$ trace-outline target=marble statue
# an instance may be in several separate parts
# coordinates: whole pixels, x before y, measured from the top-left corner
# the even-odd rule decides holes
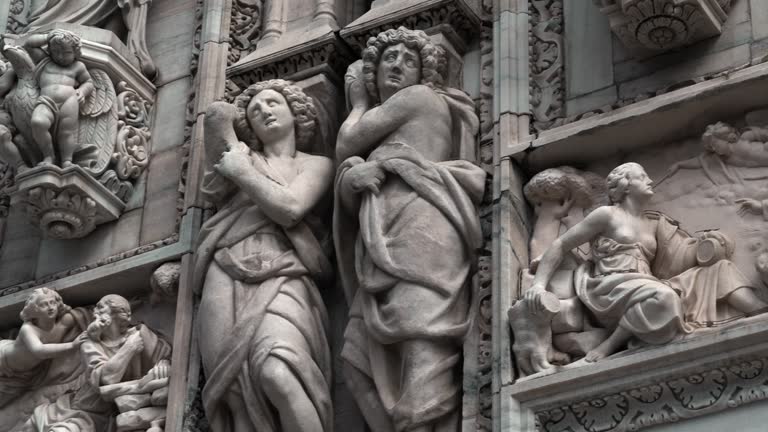
[[[33,290],[26,300],[20,316],[23,322],[16,340],[0,339],[0,407],[7,405],[25,392],[33,390],[44,384],[50,364],[49,359],[60,357],[80,347],[86,340],[87,335],[84,331],[73,339],[66,337],[78,329],[77,321],[70,312],[71,308],[63,303],[62,298],[56,291],[44,287]],[[72,341],[65,342],[66,338]]]
[[[459,370],[464,337],[469,327],[470,290],[467,282],[475,265],[474,251],[483,244],[476,207],[483,196],[485,171],[467,161],[453,160],[461,144],[473,145],[479,122],[471,99],[463,92],[443,86],[444,54],[424,32],[399,28],[382,32],[369,40],[361,61],[352,65],[347,74],[348,99],[352,108],[338,135],[336,155],[342,163],[337,171],[335,193],[334,236],[341,277],[351,312],[342,353],[346,381],[372,431],[456,431],[459,427],[462,388]]]
[[[12,141],[6,134],[0,135],[0,158],[22,170],[38,165],[55,164],[64,167],[70,166],[77,156],[79,165],[89,166],[94,153],[114,147],[114,142],[109,139],[96,139],[90,142],[94,136],[111,135],[110,131],[117,128],[117,119],[113,112],[115,98],[113,85],[106,73],[100,70],[89,71],[79,59],[81,43],[80,38],[73,33],[62,30],[54,30],[46,34],[33,34],[27,37],[21,45],[2,45],[2,51],[13,67],[0,77],[0,96],[3,96],[17,133]]]
[[[108,28],[116,31],[113,17],[119,13],[122,17],[122,23],[127,31],[125,41],[130,52],[136,56],[139,61],[141,70],[144,75],[151,79],[155,77],[157,70],[146,44],[146,29],[147,15],[152,0],[48,0],[30,15],[26,32],[33,32],[44,26],[55,23],[65,23]]]
[[[333,162],[328,158],[298,151],[307,146],[314,134],[317,114],[313,100],[299,88],[283,80],[271,80],[252,85],[236,98],[235,104],[215,103],[208,108],[205,119],[205,147],[208,166],[203,182],[204,195],[218,208],[218,212],[204,224],[199,237],[195,260],[194,285],[203,292],[198,314],[200,348],[207,381],[202,396],[207,417],[214,432],[247,432],[257,430],[330,432],[333,426],[333,412],[331,404],[331,357],[327,336],[329,321],[315,281],[328,280],[332,268],[306,218],[328,191],[333,179]]]
[[[754,294],[749,282],[729,259],[736,247],[731,239],[717,231],[706,231],[693,238],[678,227],[676,222],[657,212],[647,211],[645,207],[653,195],[652,182],[639,164],[626,163],[612,170],[607,179],[608,194],[612,205],[599,207],[552,243],[540,260],[532,285],[522,296],[534,314],[544,309],[543,299],[553,275],[567,252],[579,245],[589,242],[591,246],[591,258],[573,271],[574,286],[579,299],[602,326],[612,332],[609,337],[585,356],[586,361],[594,362],[616,352],[632,338],[648,344],[665,344],[681,333],[689,333],[698,328],[714,324],[721,320],[756,311],[767,305]]]
[[[43,157],[41,164],[54,164],[54,141],[59,152],[61,167],[72,165],[72,159],[78,144],[77,133],[80,107],[94,90],[93,81],[85,65],[79,60],[81,45],[80,37],[70,32],[55,30],[45,35],[31,35],[24,45],[38,65],[36,71],[40,93],[36,101],[31,119],[32,133]],[[48,44],[49,54],[45,53],[41,47]]]
[[[167,386],[171,367],[170,363],[171,347],[166,341],[144,325],[131,326],[131,307],[126,299],[118,295],[110,294],[102,298],[95,307],[93,320],[87,329],[88,339],[79,347],[85,369],[86,383],[75,392],[66,393],[53,402],[38,406],[31,417],[21,428],[22,432],[35,432],[41,430],[53,432],[98,432],[110,430],[117,426],[118,430],[147,430],[152,422],[160,419],[143,416],[143,422],[133,424],[129,423],[141,414],[126,412],[115,418],[119,411],[115,401],[121,397],[151,393]],[[164,420],[165,408],[148,407],[134,410],[156,416],[161,415]]]

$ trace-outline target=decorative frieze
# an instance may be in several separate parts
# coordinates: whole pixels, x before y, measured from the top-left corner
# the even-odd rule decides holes
[[[636,431],[656,425],[670,423],[710,414],[768,398],[768,358],[736,360],[721,366],[671,377],[657,383],[627,389],[535,412],[538,428],[543,432],[598,432],[609,431],[613,432]]]

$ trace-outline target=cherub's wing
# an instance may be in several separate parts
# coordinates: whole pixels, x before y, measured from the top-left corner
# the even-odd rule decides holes
[[[89,70],[94,86],[94,90],[85,101],[80,110],[80,116],[95,117],[104,114],[110,111],[116,101],[116,93],[111,80],[105,71],[98,69]]]
[[[94,82],[95,89],[86,100],[81,109],[78,140],[79,146],[75,156],[75,162],[95,176],[100,175],[107,167],[114,151],[117,133],[118,121],[115,89],[110,79],[104,71],[97,69],[89,70]]]

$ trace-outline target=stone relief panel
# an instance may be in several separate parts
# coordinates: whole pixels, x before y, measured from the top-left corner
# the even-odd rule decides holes
[[[96,432],[106,430],[142,430],[162,432],[168,395],[171,347],[164,336],[144,324],[134,324],[132,310],[138,308],[143,319],[148,317],[146,303],[141,300],[130,301],[116,294],[106,295],[92,308],[66,306],[58,293],[47,288],[36,288],[28,295],[21,314],[22,324],[15,339],[0,339],[0,355],[2,367],[0,374],[0,423],[11,432],[28,432],[51,429],[78,432]]]
[[[472,100],[464,92],[444,87],[439,69],[444,51],[437,48],[423,31],[400,28],[383,31],[368,41],[362,60],[351,65],[346,74],[346,94],[352,109],[340,129],[335,153],[341,164],[337,173],[335,190],[334,237],[341,278],[350,310],[342,355],[345,379],[371,429],[377,430],[408,430],[419,427],[459,430],[462,383],[457,368],[461,361],[461,346],[470,324],[470,280],[475,264],[474,252],[484,244],[477,210],[485,187],[486,172],[470,162],[455,159],[459,149],[474,146],[479,123]]]
[[[703,138],[706,151],[698,156],[673,164],[667,175],[652,188],[652,182],[640,164],[626,163],[612,169],[604,187],[611,204],[584,213],[594,202],[596,188],[590,186],[589,176],[572,169],[561,168],[538,173],[526,187],[526,194],[537,210],[537,219],[531,244],[531,271],[535,275],[519,301],[508,311],[515,340],[513,349],[523,375],[554,369],[552,364],[564,364],[583,356],[583,362],[597,361],[628,346],[663,344],[701,328],[720,325],[751,314],[764,312],[767,305],[757,294],[754,273],[760,266],[756,248],[733,240],[733,224],[721,223],[729,232],[717,230],[711,225],[691,235],[681,229],[678,222],[663,213],[647,210],[652,207],[666,211],[690,210],[693,203],[697,211],[682,211],[683,216],[699,227],[702,219],[716,220],[717,205],[694,189],[716,187],[710,198],[738,202],[728,208],[735,214],[740,202],[745,217],[759,201],[751,197],[741,199],[721,186],[729,185],[746,193],[743,165],[758,169],[762,163],[759,157],[765,150],[758,130],[750,128],[740,134],[732,127],[719,123],[709,127]],[[568,224],[572,206],[579,209],[579,219],[564,234],[560,234],[561,225]],[[692,179],[672,181],[682,170],[703,176],[699,183]],[[748,255],[749,263],[735,253],[737,249]],[[692,202],[688,203],[679,187],[685,189]],[[545,190],[547,195],[538,195],[536,190]]]
[[[105,70],[81,62],[82,44],[80,36],[65,30],[54,30],[46,33],[4,39],[1,53],[8,61],[0,78],[0,97],[4,98],[0,111],[0,158],[11,170],[15,185],[9,192],[46,237],[63,239],[84,237],[98,225],[118,218],[133,191],[133,184],[148,164],[149,120],[151,104],[124,81],[115,82]]]
[[[218,102],[208,108],[205,119],[205,145],[207,166],[203,184],[204,195],[219,211],[203,225],[195,258],[194,287],[202,296],[198,313],[198,324],[206,330],[199,333],[199,344],[207,380],[202,393],[202,402],[212,431],[293,430],[331,431],[333,425],[331,399],[331,357],[327,338],[328,316],[317,287],[318,281],[327,281],[333,273],[329,258],[320,244],[322,226],[313,226],[311,213],[330,188],[333,176],[333,164],[330,158],[308,154],[315,133],[317,112],[314,101],[299,88],[283,80],[272,80],[251,85],[235,98],[234,105]]]

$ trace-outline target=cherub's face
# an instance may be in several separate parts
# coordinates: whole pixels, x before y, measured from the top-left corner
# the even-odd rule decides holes
[[[407,87],[418,84],[421,79],[421,59],[419,54],[416,50],[406,47],[403,42],[386,48],[382,54],[380,60],[376,73],[377,87],[379,91],[386,90],[392,94]]]
[[[35,304],[38,312],[38,317],[44,317],[50,319],[55,319],[58,313],[58,301],[54,296],[49,294],[40,296],[35,300]]]
[[[51,50],[51,56],[54,62],[62,66],[69,66],[74,63],[76,57],[74,48],[68,45],[62,44],[55,47],[57,48]]]

